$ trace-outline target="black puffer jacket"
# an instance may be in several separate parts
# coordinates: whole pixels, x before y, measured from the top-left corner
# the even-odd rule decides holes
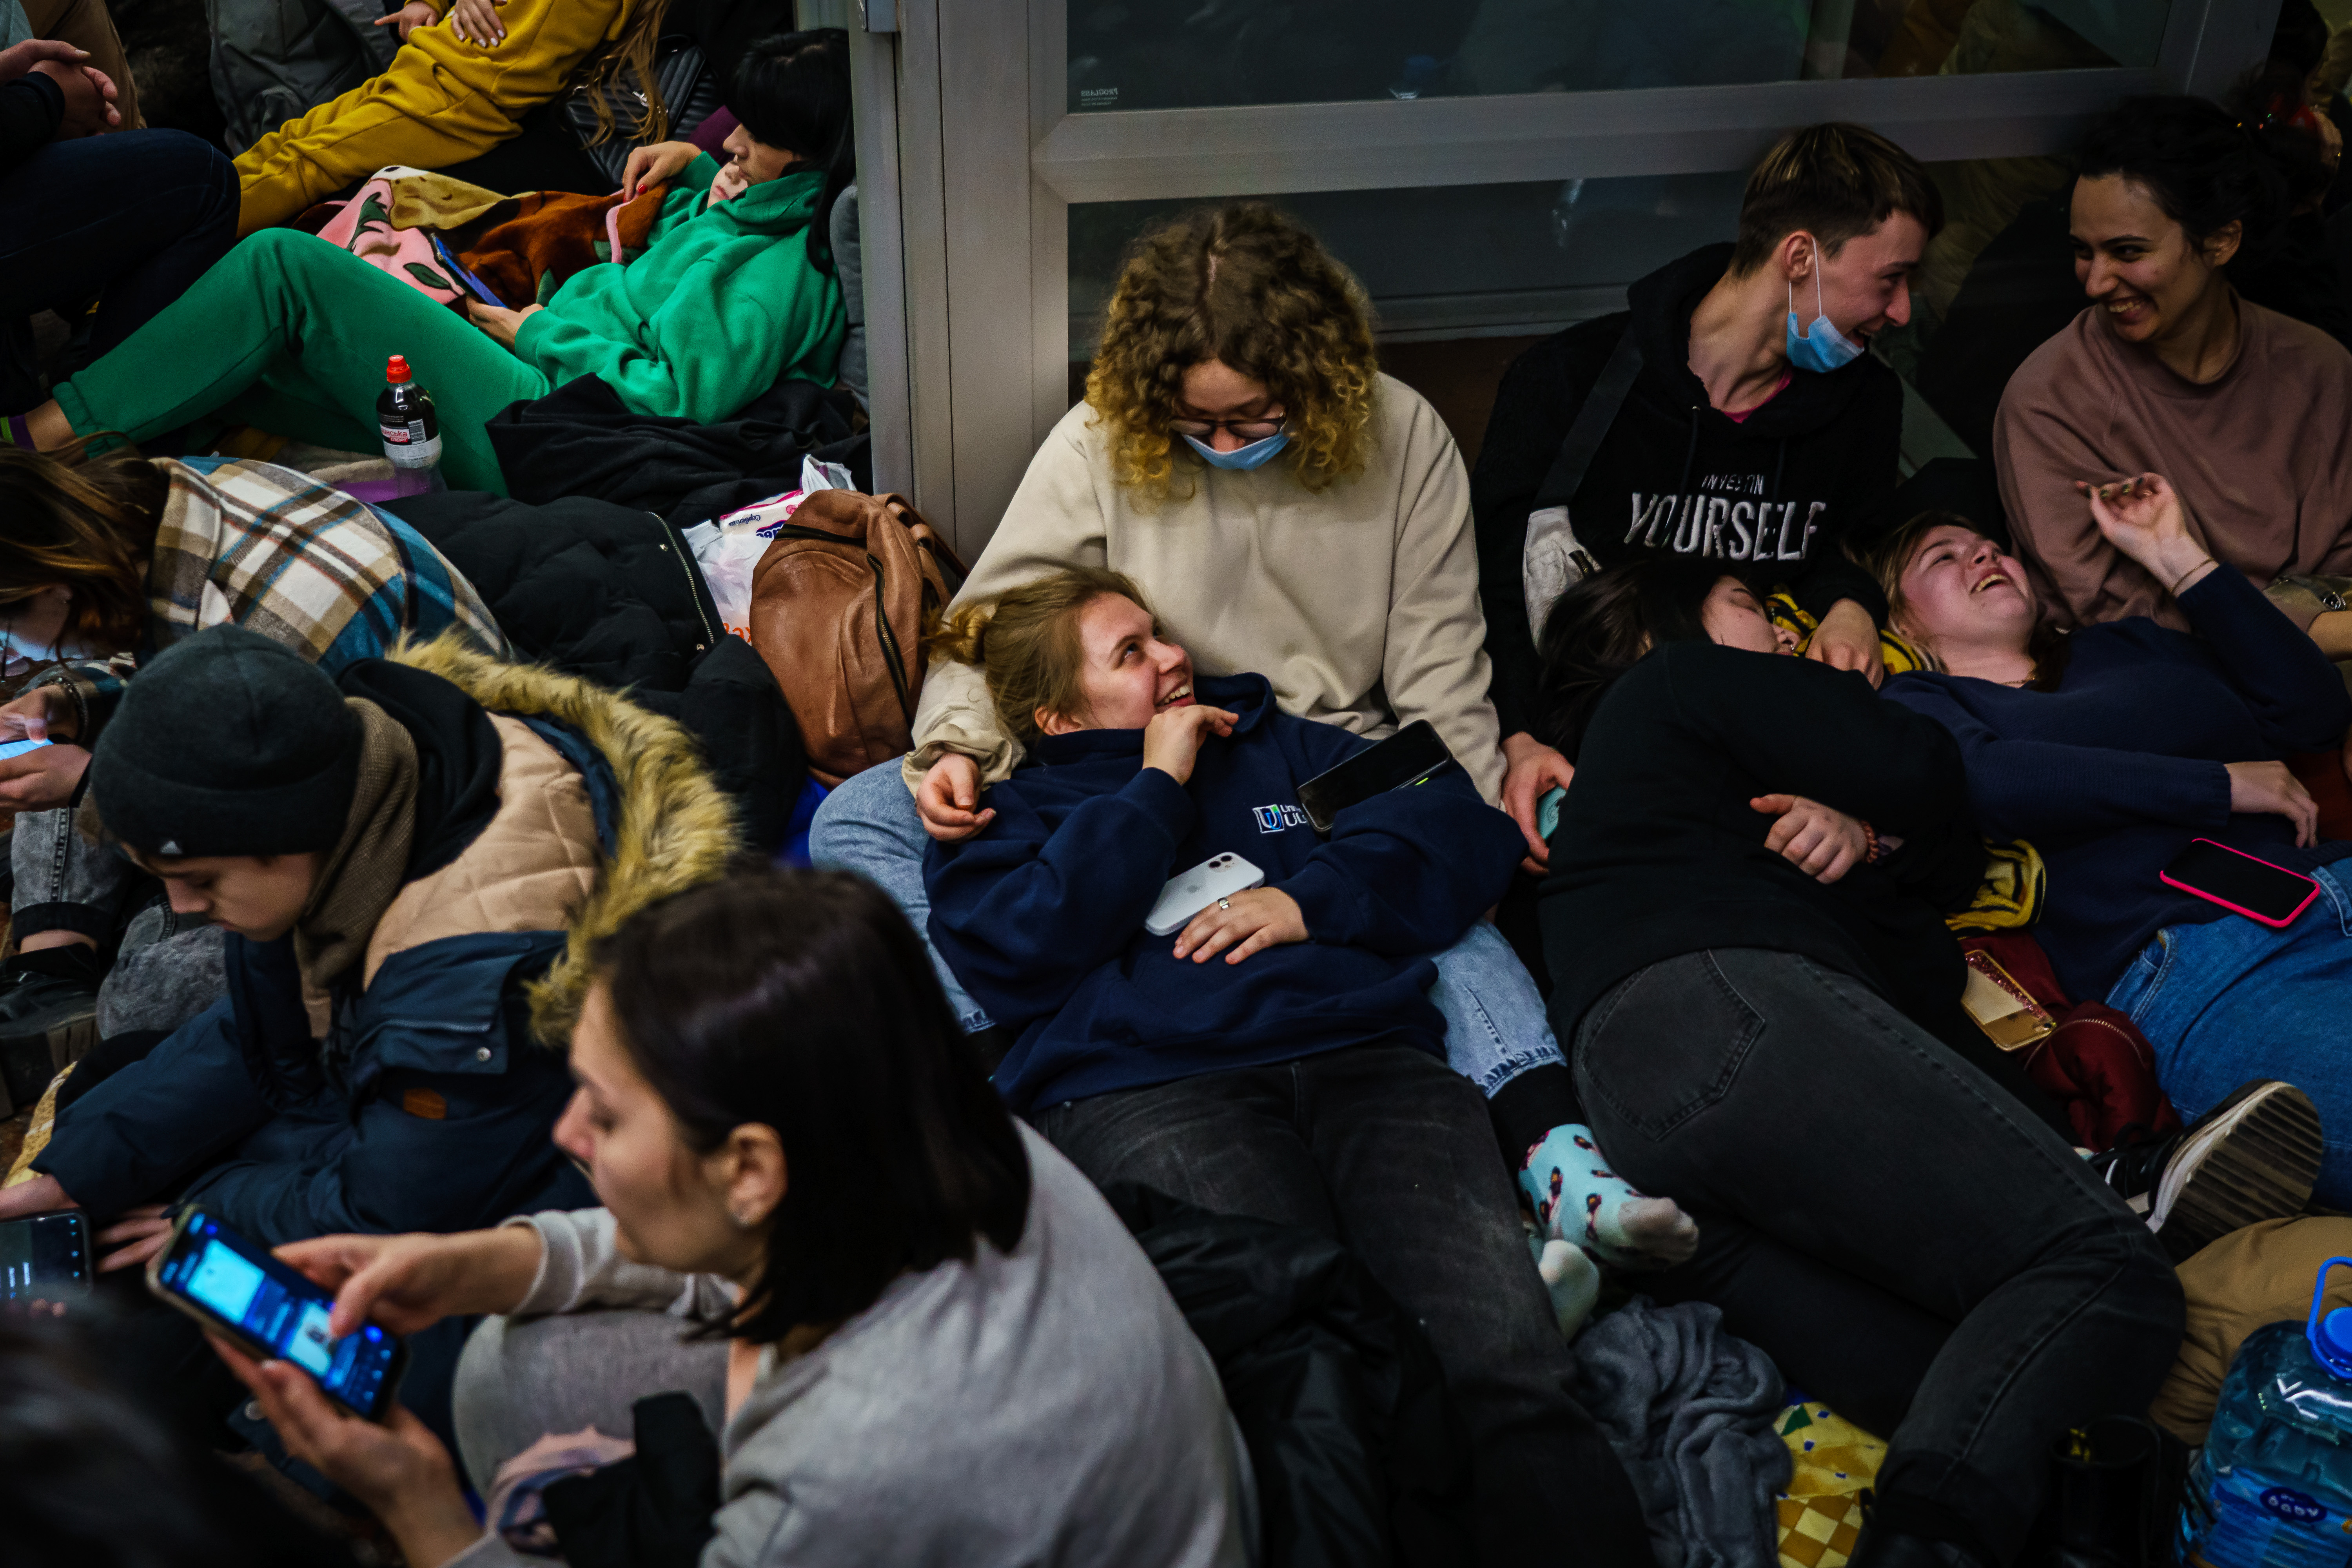
[[[1435,1356],[1421,1330],[1339,1243],[1310,1230],[1253,1218],[1215,1214],[1137,1184],[1116,1184],[1106,1194],[1143,1249],[1214,1363],[1249,1455],[1259,1495],[1262,1568],[1431,1568],[1472,1561],[1467,1442]]]
[[[1849,597],[1884,621],[1885,598],[1872,577],[1846,557],[1841,545],[1877,517],[1895,487],[1904,397],[1895,373],[1868,354],[1827,375],[1795,370],[1787,387],[1739,422],[1716,410],[1687,363],[1692,312],[1725,272],[1733,247],[1720,244],[1687,255],[1631,286],[1628,311],[1581,323],[1529,347],[1504,374],[1473,479],[1482,605],[1494,673],[1492,693],[1506,736],[1532,727],[1537,681],[1536,643],[1525,603],[1522,565],[1527,524],[1538,490],[1586,396],[1630,324],[1643,354],[1643,369],[1569,507],[1579,541],[1604,567],[1651,551],[1712,556],[1762,593],[1785,583],[1813,616]]]
[[[781,847],[806,774],[805,753],[793,715],[764,662],[747,642],[725,635],[699,569],[677,530],[652,513],[579,496],[536,506],[478,492],[445,492],[405,498],[395,503],[397,515],[428,539],[473,584],[522,657],[629,693],[641,705],[677,721],[698,740],[715,781],[739,803],[746,842],[766,851]]]

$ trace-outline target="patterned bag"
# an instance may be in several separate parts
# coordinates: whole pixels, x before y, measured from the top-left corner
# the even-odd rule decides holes
[[[394,195],[388,172],[379,172],[319,231],[316,237],[352,254],[404,282],[440,303],[462,313],[465,292],[435,256],[430,229],[423,227],[394,228],[393,220]]]
[[[562,101],[562,117],[589,160],[616,186],[621,185],[628,155],[638,143],[632,138],[648,100],[633,69],[624,67],[605,82],[576,89]],[[683,37],[672,35],[656,42],[654,72],[667,120],[664,140],[685,140],[720,103],[720,86],[700,47]],[[593,100],[601,95],[612,120],[614,132],[601,142]]]

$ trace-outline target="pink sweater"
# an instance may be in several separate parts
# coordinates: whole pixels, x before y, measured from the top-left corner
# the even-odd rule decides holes
[[[2352,573],[2352,353],[2316,329],[2242,300],[2240,353],[2218,380],[2200,385],[2183,380],[2148,352],[2116,339],[2101,310],[2090,308],[2024,361],[2005,391],[1994,426],[1994,449],[2000,489],[2019,552],[2037,583],[2046,614],[2062,624],[2091,624],[2145,615],[2184,631],[2189,623],[2161,584],[2104,541],[2073,480],[2104,482],[2147,470],[2165,476],[2183,497],[2194,529],[2215,557],[2263,586],[2282,573]]]

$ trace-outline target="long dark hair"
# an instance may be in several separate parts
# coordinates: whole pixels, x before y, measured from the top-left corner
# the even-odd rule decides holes
[[[788,1163],[788,1193],[769,1222],[764,1266],[732,1333],[756,1342],[772,1342],[802,1324],[833,1324],[866,1310],[898,1274],[974,1258],[981,1239],[1010,1252],[1024,1232],[1032,1177],[1017,1130],[961,1034],[922,942],[893,901],[871,882],[846,873],[761,869],[699,888],[641,911],[597,949],[626,1050],[699,1152],[715,1151],[739,1125],[760,1122],[777,1131]]]
[[[2117,175],[2146,188],[2161,210],[2180,226],[2196,247],[2233,221],[2242,224],[2242,251],[2256,254],[2272,240],[2287,209],[2287,180],[2254,132],[2220,107],[2202,99],[2175,94],[2129,97],[2094,124],[2080,151],[2078,174],[2083,179]]]
[[[1700,557],[1660,553],[1641,557],[1584,578],[1561,594],[1547,618],[1540,645],[1538,736],[1574,762],[1593,713],[1614,682],[1654,647],[1674,641],[1708,640],[1702,618],[1705,601],[1727,574],[1721,563]]]
[[[0,620],[44,588],[62,584],[73,591],[70,628],[93,648],[126,652],[142,645],[150,613],[146,572],[169,488],[163,472],[132,451],[88,459],[88,439],[54,453],[37,453],[16,446],[0,446]]]
[[[771,147],[789,150],[825,174],[823,194],[811,220],[807,239],[811,259],[823,273],[835,271],[830,243],[830,216],[840,195],[856,178],[847,32],[840,28],[823,28],[767,37],[751,45],[738,63],[727,98],[727,104],[752,138]]]

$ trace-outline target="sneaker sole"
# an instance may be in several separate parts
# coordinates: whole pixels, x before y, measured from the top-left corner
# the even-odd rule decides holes
[[[2189,1173],[2156,1234],[2173,1262],[2180,1263],[2219,1238],[2249,1225],[2299,1215],[2307,1205],[2325,1150],[2320,1118],[2310,1098],[2291,1085],[2267,1080],[2244,1087],[2205,1120],[2219,1126],[2198,1165]]]

